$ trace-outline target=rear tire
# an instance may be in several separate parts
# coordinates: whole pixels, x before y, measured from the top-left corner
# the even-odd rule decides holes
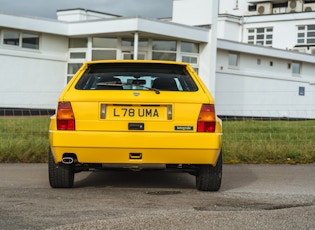
[[[222,152],[221,152],[218,159],[217,163],[215,167],[211,165],[199,165],[197,170],[196,181],[196,188],[201,191],[217,191],[219,190],[221,186],[222,174]]]
[[[67,165],[62,163],[56,164],[55,164],[53,156],[51,150],[49,150],[48,157],[48,164],[49,182],[51,187],[54,188],[69,188],[73,187],[74,181],[74,166],[72,165]]]

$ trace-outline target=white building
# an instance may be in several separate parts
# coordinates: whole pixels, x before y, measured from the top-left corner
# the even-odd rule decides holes
[[[5,14],[0,14],[0,102],[0,108],[25,108],[54,109],[59,95],[65,85],[84,61],[103,59],[150,59],[169,60],[189,62],[197,71],[216,98],[217,114],[224,116],[280,117],[303,118],[315,118],[315,55],[312,55],[315,47],[315,7],[312,1],[296,1],[296,9],[293,13],[293,1],[278,0],[273,1],[219,0],[173,0],[173,18],[160,20],[137,17],[125,17],[81,9],[62,10],[57,12],[58,20],[54,20]],[[265,7],[263,12],[261,6]],[[313,11],[306,7],[311,7]]]
[[[218,23],[218,34],[216,80],[216,92],[217,110],[219,114],[224,115],[265,117],[315,118],[315,61],[315,1],[287,0],[260,1],[256,0],[234,0],[220,0]]]

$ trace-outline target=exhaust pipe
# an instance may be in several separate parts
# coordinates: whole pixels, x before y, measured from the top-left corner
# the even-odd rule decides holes
[[[62,163],[67,164],[72,164],[74,161],[73,157],[63,157],[62,159]]]

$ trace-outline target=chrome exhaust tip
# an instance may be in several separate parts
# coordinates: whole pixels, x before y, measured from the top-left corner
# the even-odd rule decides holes
[[[67,164],[72,164],[74,161],[73,157],[63,157],[62,159],[62,163]]]

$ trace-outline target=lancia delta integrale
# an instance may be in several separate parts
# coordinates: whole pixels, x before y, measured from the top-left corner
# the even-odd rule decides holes
[[[50,143],[49,160],[49,180],[52,188],[66,188],[73,187],[75,173],[86,170],[111,169],[116,168],[138,170],[154,169],[175,170],[190,173],[196,177],[196,189],[204,191],[216,191],[220,189],[222,173],[222,121],[216,116],[214,101],[207,88],[190,65],[185,63],[157,61],[94,61],[84,63],[68,84],[60,96],[55,115],[51,117],[49,132]]]

